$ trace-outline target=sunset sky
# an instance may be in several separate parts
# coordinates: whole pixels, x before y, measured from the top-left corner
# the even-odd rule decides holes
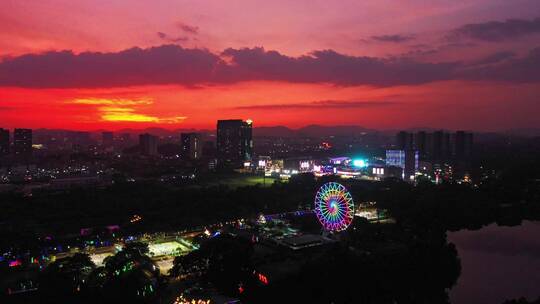
[[[357,125],[379,129],[423,127],[493,131],[517,128],[539,128],[540,122],[540,1],[536,0],[393,0],[296,0],[292,1],[220,0],[159,0],[42,0],[36,1],[2,0],[0,12],[0,127],[64,128],[85,130],[158,127],[170,128],[215,128],[216,119],[236,118],[253,119],[255,127],[283,125],[296,128],[311,124],[332,125]]]

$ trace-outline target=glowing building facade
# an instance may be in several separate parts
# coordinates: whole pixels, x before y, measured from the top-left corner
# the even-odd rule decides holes
[[[414,150],[386,150],[386,166],[391,167],[398,167],[402,169],[402,179],[414,179],[415,174],[418,170],[419,164],[419,155],[418,151]]]

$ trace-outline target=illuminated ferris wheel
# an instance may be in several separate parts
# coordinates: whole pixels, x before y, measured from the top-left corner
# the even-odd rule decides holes
[[[351,195],[343,185],[335,182],[328,182],[320,187],[315,197],[315,214],[320,222],[327,231],[343,231],[350,225],[354,217],[354,203]]]

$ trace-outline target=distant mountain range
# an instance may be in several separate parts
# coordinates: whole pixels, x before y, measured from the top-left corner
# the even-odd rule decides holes
[[[253,129],[254,136],[274,136],[287,137],[304,136],[308,137],[317,136],[347,136],[358,135],[364,133],[369,133],[378,132],[377,130],[369,129],[359,126],[331,126],[309,125],[298,129],[292,129],[283,126],[269,127],[259,127]]]
[[[348,136],[371,132],[378,132],[377,130],[365,128],[360,126],[331,126],[310,125],[297,129],[292,129],[284,126],[262,127],[257,127],[253,128],[253,134],[255,137],[264,136],[287,137],[308,136],[306,137],[317,136]],[[216,130],[198,129],[177,129],[173,130],[161,128],[148,128],[144,129],[122,129],[114,131],[114,133],[119,134],[125,133],[134,134],[148,133],[159,136],[178,136],[178,134],[186,132],[196,132],[210,134],[214,134]],[[73,130],[43,129],[37,129],[33,131],[37,134],[43,133],[78,132]],[[88,131],[89,133],[96,134],[109,130],[101,130]]]
[[[379,133],[383,135],[391,136],[402,130],[410,132],[424,131],[431,132],[442,129],[419,127],[403,129],[395,129],[377,130],[354,125],[336,126],[309,125],[298,129],[293,129],[285,126],[255,127],[252,134],[256,137],[310,137],[333,136],[347,136],[360,135],[366,133]],[[134,135],[144,133],[148,133],[159,136],[177,136],[181,133],[186,132],[196,132],[208,134],[215,134],[215,130],[203,129],[177,129],[173,130],[161,128],[148,128],[144,129],[123,129],[114,131],[115,134],[128,133]],[[540,136],[540,128],[525,128],[521,129],[515,129],[499,132],[474,132],[474,133],[487,135],[491,134],[530,137]],[[34,129],[35,134],[69,132],[77,132],[74,130],[42,129]],[[95,134],[108,130],[96,130],[88,132]],[[448,132],[454,132],[451,130],[444,130]]]

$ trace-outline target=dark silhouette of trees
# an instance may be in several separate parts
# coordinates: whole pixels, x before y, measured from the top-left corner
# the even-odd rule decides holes
[[[159,270],[150,258],[146,254],[149,252],[147,244],[135,242],[126,244],[122,250],[116,254],[105,259],[105,264],[104,269],[98,271],[105,274],[105,279],[102,285],[102,290],[98,292],[108,299],[112,301],[143,302],[152,299],[160,285],[160,275]]]
[[[522,297],[523,298],[508,300],[502,303],[503,304],[540,304],[540,298],[536,299],[538,300],[529,301],[526,299]]]
[[[208,269],[208,257],[202,253],[198,249],[185,255],[181,255],[174,258],[173,262],[173,266],[169,272],[171,276],[176,277],[182,276],[199,275]]]
[[[199,250],[189,253],[188,255],[175,258],[171,272],[172,276],[195,274],[202,275],[218,289],[226,294],[236,295],[239,284],[246,282],[253,270],[251,262],[253,253],[253,246],[249,241],[226,234],[209,239],[202,243]]]
[[[41,276],[39,289],[40,301],[50,303],[142,303],[154,301],[157,292],[161,286],[162,280],[158,269],[147,255],[148,251],[148,245],[141,243],[129,243],[121,251],[105,260],[105,266],[96,268],[87,254],[78,254],[56,261],[47,267]]]
[[[80,292],[84,287],[85,282],[88,278],[96,265],[92,262],[87,254],[77,253],[72,256],[57,260],[48,266],[43,272],[40,277],[39,284],[39,290],[41,297],[52,302],[56,299],[71,298]]]

